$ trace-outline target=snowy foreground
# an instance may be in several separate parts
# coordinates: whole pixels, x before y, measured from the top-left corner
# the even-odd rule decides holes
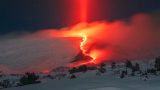
[[[145,81],[141,80],[138,78],[129,78],[121,79],[117,77],[110,75],[106,75],[106,74],[102,76],[95,76],[95,75],[92,71],[92,75],[91,73],[88,73],[76,79],[71,79],[73,80],[68,79],[56,80],[50,80],[44,81],[44,82],[39,84],[31,85],[24,86],[11,88],[5,89],[3,90],[160,90],[160,77],[153,77],[152,80]]]
[[[123,79],[119,77],[119,74],[116,74],[116,70],[114,71],[110,69],[107,69],[106,73],[97,75],[97,71],[96,70],[88,71],[84,73],[82,72],[74,74],[76,75],[76,78],[74,79],[67,78],[70,76],[68,76],[61,78],[54,79],[48,78],[41,78],[41,80],[42,82],[38,84],[33,84],[24,86],[14,87],[3,89],[6,90],[160,90],[160,78],[159,76],[149,75],[149,77],[146,81],[141,77],[137,75],[135,76],[127,76],[124,78]],[[53,74],[54,73],[50,74],[53,75]],[[42,74],[41,76],[43,76]]]

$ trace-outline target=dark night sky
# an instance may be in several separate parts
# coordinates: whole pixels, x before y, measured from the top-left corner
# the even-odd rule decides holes
[[[79,10],[75,2],[76,0],[0,0],[0,35],[12,32],[24,32],[22,31],[32,32],[40,29],[51,28],[58,28],[78,23],[79,22],[77,18],[78,17],[78,13]],[[90,0],[90,6],[91,6],[89,15],[89,19],[90,21],[101,20],[107,20],[111,21],[117,19],[125,19],[137,13],[144,12],[149,12],[160,11],[160,0]],[[96,2],[97,3],[92,3],[92,2]],[[77,13],[77,14],[73,14],[76,13]]]

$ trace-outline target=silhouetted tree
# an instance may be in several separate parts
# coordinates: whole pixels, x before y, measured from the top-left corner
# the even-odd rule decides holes
[[[76,72],[77,72],[77,68],[74,67],[68,71],[70,72],[68,73],[72,74]]]
[[[133,65],[131,69],[132,71],[131,75],[134,76],[136,71],[140,71],[140,66],[137,62],[135,65]]]
[[[122,71],[120,77],[120,78],[124,78],[126,74],[126,71]]]
[[[145,72],[140,75],[140,77],[143,79],[141,80],[147,81],[149,79],[147,71],[145,71]]]
[[[106,69],[105,68],[101,68],[100,67],[99,72],[104,73],[106,72]]]
[[[100,66],[101,67],[97,70],[101,73],[105,73],[106,71],[105,66],[107,65],[103,63],[101,63]]]
[[[156,58],[155,61],[155,67],[159,72],[160,70],[160,56]]]
[[[82,65],[76,68],[77,67],[75,67],[69,70],[69,73],[72,74],[78,72],[85,72],[89,69],[88,68],[86,65]]]
[[[135,69],[135,71],[140,71],[140,66],[137,62],[134,67]]]
[[[11,87],[11,84],[9,80],[7,78],[5,81],[4,79],[1,83],[0,81],[0,87],[1,85],[4,89],[5,88]]]
[[[111,63],[111,68],[114,69],[116,68],[116,63],[114,62]]]
[[[73,73],[70,77],[70,79],[75,79],[76,77]]]
[[[101,63],[100,66],[100,68],[103,68],[107,65],[105,63]]]
[[[78,70],[81,72],[86,72],[87,70],[87,66],[86,65],[83,65],[79,66]]]
[[[91,66],[93,67],[87,67],[87,70],[96,70],[98,68],[95,66]]]
[[[131,61],[127,60],[125,63],[126,68],[128,68],[132,69],[133,66]]]
[[[157,75],[157,70],[153,68],[149,69],[147,69],[147,73],[150,73],[154,75]]]
[[[39,77],[40,76],[38,76],[34,73],[27,73],[22,77],[20,79],[20,83],[23,85],[32,84],[36,83],[40,83],[40,81],[38,81]]]

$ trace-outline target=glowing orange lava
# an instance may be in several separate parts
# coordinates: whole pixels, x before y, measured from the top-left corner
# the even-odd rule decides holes
[[[82,42],[80,44],[80,49],[81,49],[83,54],[92,58],[90,61],[82,63],[80,64],[82,65],[90,63],[95,63],[96,57],[95,58],[94,54],[90,54],[86,52],[88,51],[84,48],[87,41],[87,35],[83,34],[82,35]]]
[[[89,8],[88,6],[89,0],[78,0],[79,4],[80,13],[79,14],[80,19],[80,23],[70,28],[68,29],[70,30],[63,31],[62,36],[69,37],[78,37],[82,38],[82,40],[79,45],[80,51],[80,56],[76,56],[78,57],[78,62],[74,63],[75,64],[71,66],[76,66],[90,64],[97,64],[97,59],[98,61],[101,54],[102,55],[100,51],[99,51],[94,48],[98,46],[92,44],[97,42],[96,39],[92,39],[92,40],[89,38],[95,38],[97,34],[97,32],[103,28],[104,28],[105,25],[102,23],[95,23],[91,24],[87,22],[88,20],[88,8]],[[79,60],[80,58],[80,62]],[[75,61],[77,61],[76,59]],[[98,56],[98,59],[97,58]]]
[[[102,61],[100,61],[103,54],[102,54],[101,50],[100,50],[96,47],[99,47],[98,43],[96,42],[100,41],[97,39],[101,37],[97,37],[97,35],[100,31],[102,29],[105,27],[103,23],[98,23],[100,24],[96,23],[91,24],[89,23],[80,23],[80,24],[73,26],[75,27],[70,28],[70,30],[67,30],[63,32],[63,36],[68,37],[78,37],[82,38],[82,41],[78,44],[80,51],[83,55],[80,54],[81,59],[76,62],[72,63],[71,67],[74,67],[82,65],[93,64],[91,65],[95,64],[95,65],[101,62]]]

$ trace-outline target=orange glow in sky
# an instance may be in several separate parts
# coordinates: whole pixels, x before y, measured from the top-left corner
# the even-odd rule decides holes
[[[81,22],[87,22],[87,16],[88,4],[88,0],[79,0],[80,4],[80,16]]]

